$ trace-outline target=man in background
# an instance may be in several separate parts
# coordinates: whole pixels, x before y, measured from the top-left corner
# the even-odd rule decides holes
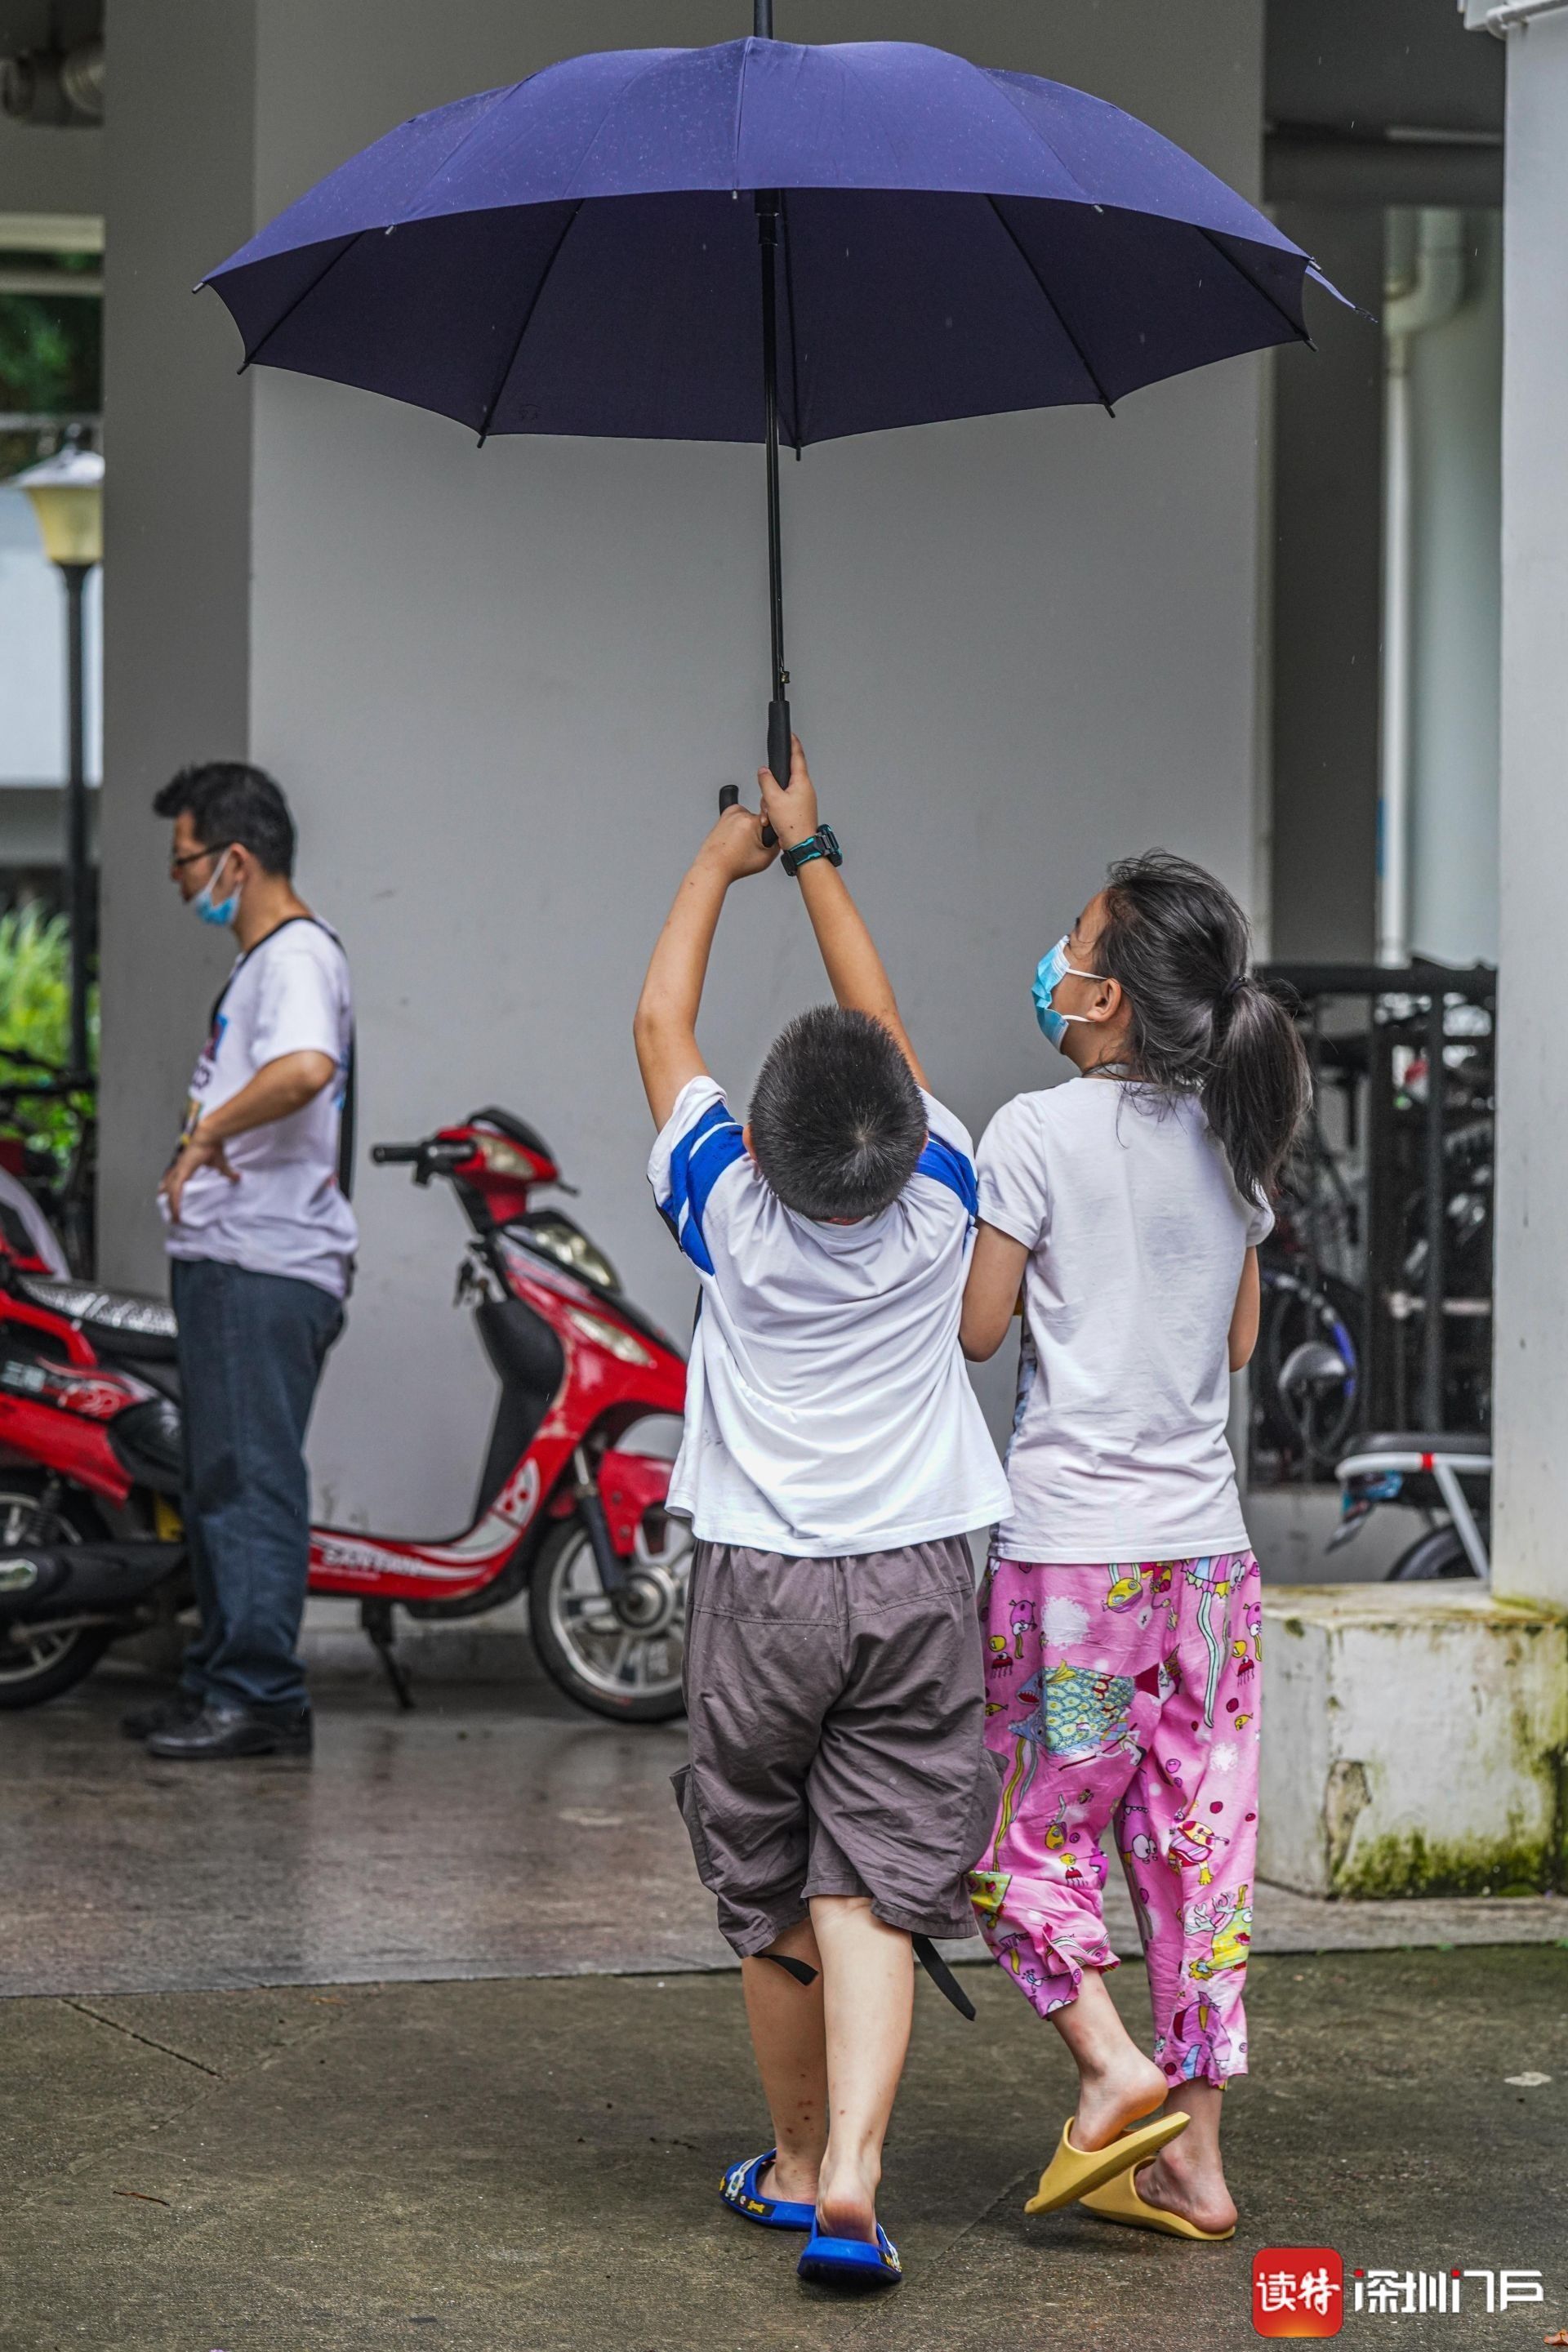
[[[201,1619],[174,1700],[126,1717],[124,1728],[161,1758],[196,1760],[310,1752],[311,1716],[297,1645],[309,1572],[309,1482],[302,1444],[324,1358],[342,1330],[357,1235],[339,1168],[343,1106],[352,1069],[352,998],[342,944],[294,891],[295,826],[279,786],[258,767],[224,761],[185,769],[154,797],[154,814],[174,822],[170,872],[197,918],[234,930],[240,954],[211,1014],[175,1155],[160,1186],[178,1329],[186,1448],[184,1511]]]

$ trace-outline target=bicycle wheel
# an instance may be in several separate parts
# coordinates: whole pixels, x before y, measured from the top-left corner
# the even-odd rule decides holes
[[[1267,1432],[1276,1445],[1299,1459],[1305,1455],[1313,1467],[1331,1471],[1343,1454],[1356,1420],[1360,1381],[1360,1349],[1355,1334],[1362,1314],[1362,1298],[1352,1286],[1324,1273],[1314,1287],[1303,1275],[1283,1270],[1266,1270],[1259,1339],[1256,1357],[1256,1392]],[[1286,1364],[1297,1348],[1312,1341],[1331,1346],[1348,1367],[1344,1380],[1332,1389],[1287,1390],[1280,1378]]]

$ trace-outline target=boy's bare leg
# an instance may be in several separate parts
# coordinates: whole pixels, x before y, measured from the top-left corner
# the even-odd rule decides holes
[[[817,1971],[816,1982],[807,1988],[765,1956],[742,1960],[742,1981],[754,2053],[773,2123],[777,2158],[758,2179],[763,2193],[785,2201],[816,2202],[819,2168],[827,2139],[827,2072],[821,1956],[809,1917],[780,1935],[771,1950],[802,1961]]]
[[[830,2128],[816,2200],[821,2233],[876,2242],[876,2204],[884,2138],[907,2051],[912,2016],[913,1969],[910,1937],[875,1918],[868,1897],[820,1896],[811,1899],[811,1917],[824,1961],[825,2012]]]
[[[1224,2093],[1219,2086],[1206,2083],[1190,2083],[1173,2088],[1165,2103],[1166,2113],[1185,2112],[1190,2117],[1188,2128],[1135,2176],[1138,2191],[1149,2203],[1184,2216],[1200,2229],[1219,2232],[1236,2226],[1237,2212],[1226,2181],[1219,2143]]]
[[[1100,1971],[1085,1968],[1076,2000],[1051,2013],[1051,2021],[1067,2044],[1079,2071],[1079,2096],[1071,2128],[1072,2144],[1083,2153],[1104,2147],[1135,2120],[1160,2106],[1167,2086],[1163,2071],[1139,2049],[1125,2029]]]

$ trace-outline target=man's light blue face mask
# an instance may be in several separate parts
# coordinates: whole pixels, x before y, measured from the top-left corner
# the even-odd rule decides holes
[[[1033,985],[1033,997],[1037,1023],[1046,1038],[1059,1050],[1062,1045],[1069,1022],[1087,1022],[1088,1016],[1067,1013],[1055,1009],[1052,1001],[1054,990],[1063,977],[1071,975],[1096,981],[1102,977],[1071,966],[1068,959],[1068,935],[1064,935],[1039,962]]]
[[[237,883],[226,898],[219,899],[215,897],[216,887],[231,853],[226,848],[207,882],[188,902],[200,919],[215,926],[232,927],[237,919],[240,898],[240,886]]]

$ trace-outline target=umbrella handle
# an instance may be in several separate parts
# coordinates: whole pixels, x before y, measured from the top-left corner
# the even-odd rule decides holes
[[[787,783],[793,749],[790,712],[788,701],[775,700],[769,707],[768,739],[768,766],[777,780],[781,768]],[[719,810],[722,814],[739,803],[739,786],[727,782],[719,789]],[[762,836],[764,845],[772,847],[776,842],[776,835],[771,826],[764,824]]]
[[[787,789],[792,763],[792,735],[790,709],[787,699],[775,699],[770,702],[768,717],[768,767],[782,789]],[[763,835],[763,845],[773,846],[777,836],[770,825],[764,825]]]

